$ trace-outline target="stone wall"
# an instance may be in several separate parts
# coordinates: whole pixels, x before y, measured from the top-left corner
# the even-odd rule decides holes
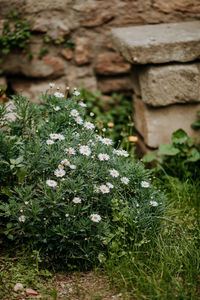
[[[17,52],[8,55],[3,64],[4,75],[7,79],[11,88],[15,91],[22,90],[35,101],[36,94],[48,86],[49,81],[54,81],[62,86],[67,85],[71,87],[83,85],[88,89],[92,91],[99,89],[104,93],[121,92],[129,91],[133,88],[130,79],[130,64],[114,50],[110,38],[110,29],[116,27],[124,27],[132,25],[139,25],[163,23],[169,23],[194,20],[200,19],[200,4],[199,0],[101,0],[0,0],[0,19],[1,24],[6,19],[11,8],[19,11],[24,16],[32,22],[31,28],[33,32],[33,36],[26,52],[33,54],[33,59],[29,60],[26,54],[22,54]],[[61,38],[68,40],[73,40],[75,44],[74,50],[65,47],[61,44],[54,44]],[[48,47],[48,52],[39,60],[38,55],[44,47]],[[46,44],[44,42],[44,38],[48,36],[53,42]]]

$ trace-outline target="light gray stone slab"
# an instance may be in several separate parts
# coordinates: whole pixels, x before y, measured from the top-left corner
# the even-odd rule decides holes
[[[139,84],[141,88],[141,93],[143,102],[152,106],[166,106],[172,104],[181,103],[185,103],[200,102],[200,63],[185,63],[183,64],[175,64],[157,65],[149,66],[142,68],[139,72]]]
[[[185,22],[166,24],[147,25],[121,28],[115,28],[111,30],[112,39],[114,47],[119,52],[130,62],[134,64],[162,63],[173,62],[188,62],[200,58],[200,21],[194,21],[192,22]]]
[[[200,130],[195,131],[191,128],[191,124],[197,119],[197,111],[200,110],[200,104],[175,104],[160,108],[154,108],[145,104],[140,98],[134,95],[134,116],[135,126],[138,131],[144,139],[145,144],[149,147],[153,148],[157,148],[160,144],[165,143],[171,143],[171,134],[178,129],[181,128],[187,132],[190,137],[199,137]]]

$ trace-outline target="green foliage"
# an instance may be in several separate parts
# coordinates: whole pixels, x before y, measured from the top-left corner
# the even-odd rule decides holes
[[[127,138],[132,135],[135,130],[134,128],[134,124],[132,116],[133,116],[133,108],[132,103],[130,99],[121,94],[113,93],[111,98],[104,100],[100,91],[94,92],[90,92],[82,88],[81,93],[81,97],[83,98],[91,112],[95,115],[92,117],[88,112],[88,117],[90,120],[95,119],[96,122],[98,122],[98,127],[101,131],[104,127],[104,131],[106,129],[107,135],[114,140],[116,145],[120,145],[130,152],[134,152],[133,144],[132,146]]]
[[[154,161],[158,163],[157,169],[161,169],[161,165],[169,175],[175,176],[181,178],[192,176],[194,178],[199,175],[200,157],[200,142],[193,138],[188,137],[187,133],[183,129],[179,129],[173,133],[171,138],[172,140],[172,144],[161,144],[157,151],[144,155],[143,160],[146,163],[150,163]]]
[[[48,47],[43,47],[39,53],[38,54],[38,58],[41,59],[42,59],[43,56],[49,52],[49,51]]]
[[[191,125],[193,129],[197,130],[200,129],[200,119],[196,120],[196,121],[191,124],[193,125]],[[198,117],[200,117],[200,111],[198,111],[197,114]]]
[[[15,108],[16,120],[10,121],[3,117],[2,124],[7,130],[0,130],[0,168],[1,172],[0,223],[1,232],[6,239],[10,239],[14,243],[40,250],[41,258],[47,262],[53,262],[56,267],[63,266],[89,268],[97,259],[99,252],[104,252],[106,248],[104,242],[106,237],[112,230],[112,223],[115,217],[115,200],[122,199],[125,207],[129,206],[130,213],[127,227],[132,233],[133,241],[138,234],[143,235],[151,228],[156,232],[160,227],[160,217],[163,211],[163,196],[155,191],[149,181],[151,176],[140,163],[136,163],[127,157],[129,153],[113,149],[112,141],[96,134],[93,128],[94,124],[85,122],[85,108],[77,96],[72,95],[71,99],[65,99],[61,93],[47,94],[42,96],[43,104],[39,105],[31,103],[25,98],[19,95],[13,98]],[[134,216],[136,204],[140,205],[137,224],[130,224],[136,220]],[[156,207],[150,201],[155,201]],[[117,227],[122,222],[118,220]],[[102,159],[101,155],[107,155]]]
[[[0,37],[0,53],[2,57],[8,54],[12,51],[15,50],[19,50],[24,51],[31,37],[30,23],[25,19],[23,19],[21,15],[15,12],[8,14],[8,20],[4,22],[2,35]]]

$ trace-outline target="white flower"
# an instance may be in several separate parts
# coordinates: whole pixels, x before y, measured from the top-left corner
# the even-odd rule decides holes
[[[75,90],[73,93],[73,95],[78,96],[80,95],[80,92],[79,92]]]
[[[92,112],[90,112],[90,116],[93,117],[94,115],[94,113]]]
[[[110,139],[108,138],[104,138],[101,140],[103,144],[108,145],[112,145],[113,143],[114,142]]]
[[[86,122],[85,121],[84,126],[86,129],[90,129],[91,130],[95,128],[94,124],[90,122]]]
[[[74,117],[78,117],[79,116],[79,112],[75,109],[73,109],[70,113],[70,115]]]
[[[102,131],[105,132],[106,130],[106,128],[102,128]]]
[[[82,201],[79,197],[75,197],[72,201],[73,202],[76,204],[83,202]]]
[[[99,135],[96,134],[95,137],[97,141],[102,141],[103,138]]]
[[[58,167],[58,169],[64,169],[64,166],[61,164],[59,164]]]
[[[48,139],[46,142],[47,145],[51,145],[55,143],[53,142],[55,141]]]
[[[114,188],[114,185],[109,182],[106,183],[106,184],[110,189]]]
[[[51,187],[56,187],[57,186],[57,182],[53,180],[48,180],[47,179],[46,184]]]
[[[69,160],[67,159],[65,159],[61,161],[61,164],[69,166],[70,164]]]
[[[73,132],[72,135],[76,136],[74,137],[79,137],[81,135],[77,132]]]
[[[20,222],[25,222],[26,219],[24,215],[23,215],[18,218]]]
[[[114,169],[110,169],[112,170],[109,170],[110,175],[113,177],[118,177],[119,176],[119,172],[116,170]]]
[[[101,219],[100,215],[96,214],[91,214],[90,217],[93,222],[100,222],[101,220]]]
[[[83,123],[83,119],[79,116],[75,118],[75,122],[80,125],[84,124]]]
[[[79,150],[81,154],[88,156],[91,154],[91,149],[87,146],[83,145],[82,147],[81,145]]]
[[[65,214],[65,217],[69,217],[69,214]]]
[[[55,92],[54,95],[55,97],[60,98],[64,98],[64,94],[63,94],[59,92]]]
[[[105,261],[105,257],[101,252],[98,256],[98,259],[100,263],[104,262]]]
[[[75,155],[76,153],[76,152],[74,148],[70,147],[71,148],[65,148],[64,151],[66,153],[70,153],[68,154]]]
[[[103,194],[108,193],[110,192],[110,188],[109,190],[108,186],[104,185],[101,185],[99,188],[100,190]]]
[[[82,107],[87,107],[87,105],[83,102],[79,102],[79,105]]]
[[[26,206],[27,205],[29,204],[29,201],[26,201],[24,202]]]
[[[57,137],[58,140],[64,140],[65,138],[62,134],[58,134]]]
[[[95,184],[94,186],[94,191],[95,193],[99,193],[100,190],[99,187],[98,188]]]
[[[121,180],[122,183],[127,184],[129,183],[129,179],[126,177],[122,177]]]
[[[142,181],[141,184],[142,187],[147,188],[151,185],[147,182],[145,181]]]
[[[75,170],[76,169],[76,165],[69,165],[70,169]]]
[[[158,206],[158,203],[155,201],[150,201],[150,205],[154,207]]]
[[[98,156],[99,160],[101,161],[105,161],[106,159],[106,161],[110,159],[110,156],[107,154],[100,153]]]
[[[56,111],[59,111],[61,108],[58,106],[54,107],[55,112]]]
[[[50,136],[51,139],[58,139],[58,134],[54,133],[51,133]]]
[[[121,155],[127,157],[129,156],[128,152],[124,150],[121,150]]]
[[[57,177],[62,177],[67,173],[62,169],[58,169],[54,171],[54,173],[56,176]]]
[[[53,83],[49,83],[49,87],[52,88],[56,85]]]

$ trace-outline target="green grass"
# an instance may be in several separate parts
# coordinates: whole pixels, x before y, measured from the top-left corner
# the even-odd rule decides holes
[[[133,299],[159,299],[163,300],[174,299],[200,299],[200,290],[198,287],[200,283],[200,253],[199,249],[200,241],[199,210],[199,185],[198,181],[190,181],[189,179],[184,182],[180,182],[179,180],[165,176],[158,183],[166,193],[168,200],[168,207],[165,215],[163,219],[163,227],[161,233],[155,237],[154,241],[138,246],[133,246],[133,248],[122,260],[112,259],[108,260],[105,266],[114,286],[117,286],[120,291],[126,290]]]

